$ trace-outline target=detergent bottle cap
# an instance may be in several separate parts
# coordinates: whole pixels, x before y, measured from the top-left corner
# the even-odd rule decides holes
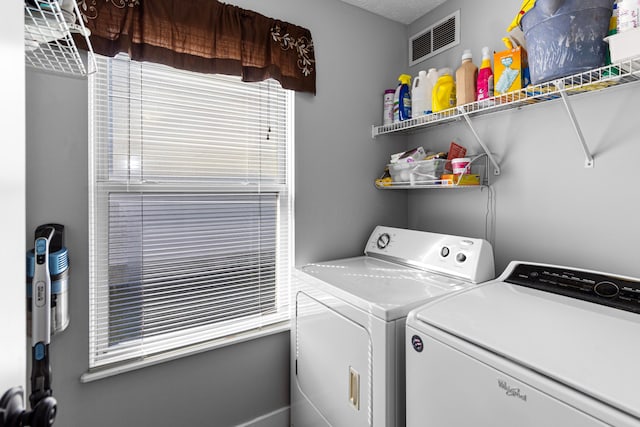
[[[489,49],[490,48],[486,46],[482,48],[482,58],[485,59],[490,59]]]
[[[405,84],[410,85],[411,81],[411,76],[407,74],[401,74],[398,78],[401,84]]]
[[[465,49],[462,55],[462,59],[463,61],[467,59],[472,59],[472,53],[470,49]]]
[[[427,73],[425,70],[420,70],[419,73],[419,77],[426,77]]]
[[[438,74],[439,76],[452,75],[452,71],[450,68],[446,67],[445,67],[438,70]]]

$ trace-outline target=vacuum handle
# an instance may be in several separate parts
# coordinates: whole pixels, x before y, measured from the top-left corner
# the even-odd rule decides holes
[[[32,362],[30,402],[33,408],[40,400],[51,395],[51,371],[49,357],[49,353],[51,318],[51,280],[49,266],[49,247],[55,233],[55,227],[44,227],[36,232],[35,247],[35,265],[32,286]]]
[[[37,236],[35,242],[35,259],[34,274],[32,282],[32,340],[34,348],[39,342],[48,345],[50,341],[50,327],[51,281],[49,266],[49,245],[52,237],[55,231],[52,227],[47,229],[51,232],[46,236]]]

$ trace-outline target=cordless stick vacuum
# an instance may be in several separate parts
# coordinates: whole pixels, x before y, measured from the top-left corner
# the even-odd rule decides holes
[[[56,408],[55,400],[44,405],[39,405],[52,396],[51,381],[51,371],[49,353],[49,347],[51,335],[51,318],[52,284],[49,265],[50,246],[56,232],[54,224],[38,227],[35,234],[35,261],[32,285],[32,362],[30,403],[35,416],[39,408],[48,413],[42,414],[49,422],[42,425],[52,425],[55,418]]]
[[[69,273],[68,253],[64,245],[64,226],[59,224],[45,224],[38,227],[35,232],[35,249],[27,253],[27,288],[29,317],[28,322],[31,332],[32,343],[31,352],[31,393],[29,397],[31,412],[23,408],[23,390],[21,386],[10,388],[0,399],[0,427],[51,427],[54,423],[57,411],[57,403],[52,395],[49,344],[52,335],[65,329],[69,323],[68,310],[68,279]]]

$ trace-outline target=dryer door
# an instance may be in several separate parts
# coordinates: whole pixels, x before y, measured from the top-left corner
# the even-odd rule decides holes
[[[408,326],[406,339],[407,373],[407,427],[442,426],[507,427],[530,427],[551,426],[574,427],[602,427],[610,425],[568,403],[577,399],[586,407],[591,407],[596,414],[596,406],[584,405],[587,397],[543,377],[527,369],[507,366],[511,362],[487,352],[479,359],[414,329]]]
[[[365,328],[345,316],[335,309],[301,291],[296,298],[296,362],[296,376],[297,386],[306,399],[331,426],[338,427],[342,426],[357,427],[371,425],[371,371],[370,356],[373,352],[370,334]],[[318,425],[310,420],[296,420],[295,425]]]

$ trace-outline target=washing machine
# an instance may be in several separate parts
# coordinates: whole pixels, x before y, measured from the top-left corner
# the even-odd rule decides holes
[[[366,243],[363,256],[305,265],[295,271],[291,305],[295,308],[291,332],[291,425],[297,427],[356,427],[365,426],[388,427],[405,426],[404,339],[406,316],[410,310],[426,302],[454,292],[458,292],[495,277],[492,247],[486,240],[387,227],[377,226]]]
[[[406,350],[407,370],[407,426],[538,427],[542,426],[585,427],[605,426],[640,427],[640,279],[587,270],[544,264],[512,262],[497,279],[431,303],[412,311],[407,320]]]

